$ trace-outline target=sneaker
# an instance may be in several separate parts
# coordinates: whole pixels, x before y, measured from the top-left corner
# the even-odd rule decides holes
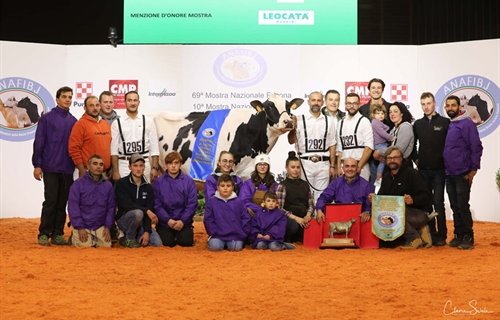
[[[139,248],[142,246],[134,239],[126,239],[125,242],[125,247],[132,248]]]
[[[64,236],[60,235],[54,235],[56,236],[52,236],[51,243],[55,245],[68,245],[67,241],[65,240]]]
[[[374,187],[380,187],[381,185],[382,179],[380,178],[381,179],[377,179],[374,183]]]
[[[42,235],[38,237],[38,244],[42,246],[50,246],[50,241],[49,243],[48,236],[46,235]]]
[[[441,238],[437,238],[433,241],[433,245],[436,246],[445,246],[447,244],[445,239]]]
[[[459,249],[468,250],[473,249],[474,247],[474,241],[473,236],[467,235],[465,235],[462,241],[458,246]]]
[[[431,235],[429,226],[427,225],[425,225],[425,226],[419,229],[418,230],[418,231],[423,242],[423,246],[426,248],[428,248],[432,247],[433,243]]]
[[[283,249],[286,250],[294,250],[296,247],[293,243],[285,242],[283,244]]]
[[[406,244],[401,247],[401,249],[416,249],[422,245],[423,243],[422,239],[421,238],[417,238],[412,241],[408,241]]]
[[[452,239],[448,245],[451,247],[457,247],[461,244],[462,240],[462,237],[460,237],[456,235],[455,235],[454,239]]]

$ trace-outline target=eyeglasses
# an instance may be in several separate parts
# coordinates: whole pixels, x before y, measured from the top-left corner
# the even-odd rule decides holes
[[[223,163],[226,164],[234,164],[234,160],[230,160],[224,159],[220,161]]]
[[[403,158],[400,156],[396,156],[394,157],[387,157],[386,160],[389,161],[397,160]]]
[[[268,164],[266,163],[258,163],[257,166],[264,167],[268,166]]]
[[[346,104],[345,102],[346,106],[350,107],[354,106],[358,106],[359,104],[359,102],[346,102]]]

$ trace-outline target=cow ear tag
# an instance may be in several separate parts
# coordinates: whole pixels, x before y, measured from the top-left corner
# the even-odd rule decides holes
[[[264,110],[262,105],[260,101],[256,100],[255,100],[250,103],[254,108],[255,108],[257,112],[262,112]]]

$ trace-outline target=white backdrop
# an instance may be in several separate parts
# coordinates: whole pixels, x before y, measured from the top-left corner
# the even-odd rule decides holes
[[[316,90],[324,92],[334,88],[342,93],[341,109],[345,110],[343,104],[347,81],[367,81],[374,77],[383,79],[387,85],[383,97],[391,102],[391,85],[401,84],[407,88],[406,95],[401,100],[407,104],[415,118],[423,117],[419,104],[420,92],[427,91],[436,93],[441,86],[451,79],[462,75],[473,74],[490,79],[496,86],[500,85],[500,40],[481,41],[421,46],[186,46],[179,45],[117,46],[64,46],[9,42],[0,42],[0,97],[4,102],[8,94],[1,86],[1,79],[12,77],[28,78],[42,85],[55,97],[56,90],[64,84],[76,89],[76,83],[86,82],[91,84],[93,94],[98,96],[101,91],[110,89],[110,81],[119,80],[126,84],[130,80],[137,81],[141,100],[141,111],[150,115],[164,110],[187,111],[214,109],[225,105],[250,108],[249,102],[259,95],[265,101],[268,92],[282,93],[289,100],[296,97],[307,99],[309,93]],[[0,139],[0,217],[38,217],[43,199],[43,183],[33,179],[31,160],[33,141],[15,142]],[[500,166],[500,128],[482,138],[484,150],[481,166],[472,189],[471,208],[475,220],[500,222],[500,196],[495,184],[494,174]],[[287,152],[292,149],[283,136],[270,154],[272,161],[271,169],[275,174],[283,171]],[[70,110],[77,119],[83,114],[83,98],[78,99],[74,93],[74,105]],[[300,115],[309,109],[306,102],[295,112]],[[451,219],[451,211],[447,205],[447,215]],[[500,103],[500,96],[494,96],[496,103]]]

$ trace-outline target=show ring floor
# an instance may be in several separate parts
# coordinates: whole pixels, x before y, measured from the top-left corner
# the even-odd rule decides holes
[[[129,249],[118,246],[111,249],[99,248],[78,249],[74,247],[42,247],[37,244],[37,238],[39,219],[0,218],[1,263],[0,268],[0,319],[154,319],[428,319],[444,319],[459,315],[474,316],[473,319],[500,319],[500,223],[474,222],[476,249],[467,251],[446,247],[421,248],[417,250],[377,249],[314,250],[298,245],[296,250],[279,252],[257,251],[246,248],[241,252],[209,252],[206,243],[207,237],[202,222],[195,222],[195,246],[191,248],[149,248]],[[449,220],[449,241],[453,229]]]

